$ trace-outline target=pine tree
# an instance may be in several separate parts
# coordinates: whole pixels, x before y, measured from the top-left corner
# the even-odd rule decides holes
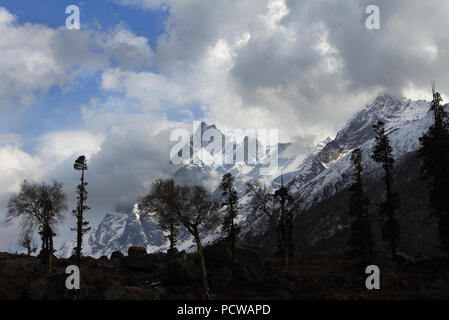
[[[222,227],[222,231],[225,236],[225,240],[231,246],[232,260],[235,261],[236,242],[241,229],[235,224],[235,219],[237,215],[238,211],[238,197],[237,192],[233,186],[234,182],[234,178],[231,173],[226,173],[223,177],[221,182],[220,187],[222,191],[222,195],[225,199],[222,205],[226,208],[226,214],[224,218]]]
[[[385,131],[385,125],[381,120],[375,125],[373,127],[376,133],[376,143],[372,157],[374,161],[381,164],[385,172],[383,180],[384,180],[386,189],[385,200],[380,204],[379,209],[380,214],[386,216],[383,222],[382,228],[382,232],[384,240],[389,243],[393,260],[396,260],[397,244],[399,240],[399,224],[395,216],[395,212],[399,206],[399,198],[397,193],[393,192],[393,172],[395,160],[394,161],[393,151],[388,137]]]
[[[76,217],[77,221],[77,227],[70,230],[77,232],[77,246],[74,248],[77,260],[77,264],[79,267],[81,262],[82,246],[82,239],[84,234],[88,232],[92,228],[88,227],[89,222],[85,221],[83,217],[83,214],[85,211],[90,209],[85,203],[87,199],[87,192],[85,188],[88,184],[85,181],[84,173],[88,168],[86,158],[85,156],[81,156],[74,162],[74,169],[81,172],[81,181],[77,188],[77,200],[78,198],[77,208],[72,211],[72,215]]]
[[[438,218],[438,226],[440,245],[442,250],[449,256],[449,161],[449,117],[443,106],[441,105],[442,99],[439,93],[435,91],[435,86],[433,82],[433,100],[431,106],[431,110],[434,116],[434,123],[423,137],[420,138],[421,146],[420,151],[420,155],[423,160],[421,168],[422,178],[427,184],[429,191],[429,205],[432,215]]]
[[[361,257],[363,262],[367,262],[368,260],[373,254],[372,233],[369,218],[369,211],[370,201],[365,192],[362,177],[363,170],[362,163],[362,151],[358,148],[353,151],[351,157],[351,161],[353,162],[355,169],[355,181],[350,188],[351,193],[349,209],[349,213],[352,218],[350,229],[350,235],[348,244],[351,249],[349,252],[350,255],[356,257]]]

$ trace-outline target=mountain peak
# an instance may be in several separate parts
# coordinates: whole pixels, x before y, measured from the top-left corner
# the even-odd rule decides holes
[[[400,102],[404,100],[406,100],[406,98],[399,94],[387,93],[384,93],[380,94],[375,98],[371,104],[375,102],[386,103],[384,102],[391,101]]]

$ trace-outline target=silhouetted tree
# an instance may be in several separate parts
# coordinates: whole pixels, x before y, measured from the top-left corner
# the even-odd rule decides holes
[[[224,240],[231,246],[232,260],[235,261],[236,242],[241,229],[236,225],[234,221],[238,213],[238,197],[237,192],[234,187],[234,178],[231,173],[226,173],[223,177],[221,182],[220,187],[222,191],[222,195],[225,199],[222,205],[226,208],[226,214],[224,218],[222,227],[222,231],[225,236]]]
[[[180,223],[176,214],[172,209],[175,201],[177,201],[176,197],[177,187],[172,179],[165,180],[159,179],[153,183],[151,191],[149,194],[139,201],[139,209],[144,213],[143,217],[151,216],[157,220],[160,227],[164,232],[169,232],[168,238],[170,243],[170,249],[173,250],[176,245],[176,238],[179,226]]]
[[[383,180],[384,180],[386,189],[385,200],[380,204],[379,209],[381,215],[385,215],[386,219],[383,224],[382,228],[382,232],[384,240],[389,243],[393,260],[396,260],[397,243],[398,243],[400,236],[399,224],[395,216],[395,212],[399,206],[399,198],[397,193],[393,192],[393,179],[394,161],[393,151],[388,137],[385,131],[385,125],[381,120],[375,125],[373,127],[376,133],[376,144],[371,158],[376,162],[381,164],[385,172]]]
[[[423,180],[426,181],[429,189],[429,206],[431,210],[431,214],[438,218],[439,237],[441,248],[449,257],[449,125],[448,114],[440,103],[442,99],[439,93],[435,91],[435,87],[433,82],[433,99],[431,107],[434,117],[434,123],[423,137],[420,138],[421,145],[420,154],[423,160],[421,171]]]
[[[77,264],[79,267],[81,262],[82,248],[82,243],[83,235],[88,232],[92,228],[88,227],[89,223],[88,221],[85,221],[83,215],[85,211],[91,209],[84,203],[87,199],[87,192],[85,187],[89,184],[85,180],[85,172],[88,168],[86,158],[85,156],[81,156],[74,162],[74,169],[81,172],[81,178],[80,183],[77,187],[77,198],[78,200],[76,209],[72,210],[72,214],[77,220],[77,227],[70,230],[77,232],[77,245],[74,249],[76,256],[77,260]]]
[[[28,227],[23,228],[18,241],[18,245],[26,249],[27,251],[27,255],[29,256],[37,251],[37,247],[35,246],[33,238],[33,234],[34,228],[30,225],[26,226]]]
[[[22,216],[27,222],[39,228],[39,233],[42,240],[42,248],[40,254],[43,263],[48,264],[48,269],[50,273],[52,262],[52,256],[55,251],[53,245],[53,238],[55,234],[54,230],[55,226],[63,220],[63,213],[67,208],[67,198],[65,194],[62,190],[62,183],[53,180],[53,185],[30,183],[25,180],[21,184],[19,193],[11,197],[8,204],[7,222],[14,218]]]
[[[372,233],[369,218],[369,211],[370,201],[365,192],[362,177],[363,170],[362,163],[362,151],[358,148],[352,152],[351,159],[354,165],[355,171],[355,181],[350,188],[351,194],[349,208],[349,213],[352,218],[350,228],[350,235],[348,244],[351,249],[349,252],[350,255],[356,257],[361,257],[364,263],[368,261],[368,258],[372,256],[373,254]]]
[[[248,182],[246,186],[246,193],[251,197],[250,206],[255,214],[261,214],[265,215],[269,218],[271,225],[274,225],[277,236],[277,245],[279,252],[283,259],[284,270],[288,270],[289,258],[293,256],[294,250],[293,228],[294,220],[300,209],[301,201],[300,196],[293,196],[289,194],[287,189],[283,186],[283,177],[282,179],[281,187],[275,192],[269,187],[263,185],[257,181]]]
[[[206,228],[210,218],[218,211],[219,205],[204,188],[197,186],[190,188],[186,186],[176,186],[176,200],[172,204],[172,208],[181,222],[193,237],[194,237],[197,248],[197,252],[200,259],[203,294],[205,299],[210,299],[209,287],[207,279],[207,273],[203,250],[200,235],[200,228]]]

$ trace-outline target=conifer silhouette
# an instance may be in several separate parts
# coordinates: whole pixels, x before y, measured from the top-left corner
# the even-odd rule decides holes
[[[365,192],[362,176],[363,171],[362,162],[362,151],[358,148],[352,152],[351,159],[354,165],[355,171],[355,180],[350,189],[351,193],[349,209],[349,213],[351,217],[350,234],[348,245],[352,249],[348,252],[350,256],[360,257],[365,264],[373,254],[372,232],[369,217],[369,211],[370,201]]]
[[[385,194],[384,201],[379,204],[379,212],[381,216],[385,216],[382,227],[382,232],[384,240],[389,243],[392,259],[396,260],[397,245],[400,238],[399,224],[395,216],[395,212],[399,206],[399,199],[398,194],[393,191],[393,183],[394,179],[393,174],[395,160],[393,154],[393,150],[385,130],[385,125],[381,120],[377,124],[373,125],[376,135],[376,144],[371,158],[376,162],[381,164],[384,170]]]
[[[78,198],[77,208],[72,211],[72,215],[76,217],[77,221],[77,227],[70,230],[77,232],[77,246],[74,248],[76,256],[77,261],[77,265],[80,266],[81,261],[82,249],[82,243],[83,235],[88,232],[92,228],[88,227],[89,222],[85,221],[83,215],[85,211],[91,209],[84,203],[87,199],[87,192],[85,187],[89,184],[85,180],[85,172],[88,168],[86,158],[85,156],[81,156],[74,162],[74,169],[81,172],[81,179],[80,183],[77,188],[77,200]]]
[[[432,83],[433,95],[433,100],[431,104],[431,110],[434,116],[434,122],[425,135],[420,138],[421,146],[419,152],[423,162],[421,168],[422,179],[426,182],[429,190],[429,205],[432,215],[438,218],[438,230],[441,249],[449,256],[449,161],[449,121],[448,113],[441,104],[442,100],[441,95],[435,91],[435,82]]]
[[[230,244],[232,256],[232,260],[235,261],[236,242],[241,229],[235,224],[235,219],[238,213],[238,197],[237,192],[234,187],[234,178],[231,173],[224,174],[220,185],[220,189],[222,190],[222,195],[225,199],[222,205],[226,208],[226,214],[224,218],[222,227],[222,231],[225,236],[225,241]]]

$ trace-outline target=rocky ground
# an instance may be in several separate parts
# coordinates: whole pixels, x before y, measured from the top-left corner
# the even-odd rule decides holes
[[[401,258],[398,264],[391,263],[389,259],[378,258],[375,262],[381,269],[381,290],[369,291],[365,289],[366,274],[344,255],[321,254],[306,261],[293,261],[288,272],[283,272],[278,260],[264,256],[260,251],[247,247],[239,247],[236,257],[236,263],[232,263],[229,251],[222,245],[215,245],[205,249],[206,262],[211,290],[213,299],[300,299],[304,300],[401,299],[449,299],[449,268],[442,260],[434,259],[414,261],[410,258]],[[143,248],[130,248],[127,257],[118,252],[112,254],[110,259],[106,257],[95,259],[89,257],[83,258],[81,269],[81,289],[77,298],[91,300],[143,300],[200,299],[198,263],[196,255],[176,252],[155,254],[146,254]],[[65,272],[66,267],[75,263],[74,257],[67,259],[55,259],[53,271],[48,274],[38,258],[12,254],[0,253],[0,299],[50,300],[75,299],[74,291],[70,291],[65,288],[65,281],[68,276]]]

